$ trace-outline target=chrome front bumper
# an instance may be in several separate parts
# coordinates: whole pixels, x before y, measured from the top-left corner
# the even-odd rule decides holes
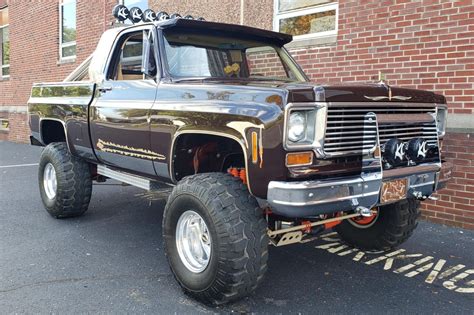
[[[267,201],[271,206],[274,213],[288,217],[307,217],[321,214],[355,210],[359,206],[367,208],[371,208],[379,204],[382,183],[391,179],[400,178],[408,178],[408,185],[406,198],[414,197],[414,191],[424,196],[429,196],[436,190],[443,188],[451,175],[452,164],[443,162],[441,167],[437,164],[423,165],[407,168],[397,169],[386,172],[376,172],[354,177],[350,177],[334,180],[329,180],[294,182],[270,181],[268,188]]]

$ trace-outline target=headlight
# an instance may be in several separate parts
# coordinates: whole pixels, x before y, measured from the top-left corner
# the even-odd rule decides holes
[[[287,118],[286,131],[286,139],[285,141],[287,148],[292,148],[296,149],[309,148],[313,145],[315,138],[315,131],[316,109],[291,109]]]
[[[438,107],[437,110],[437,115],[436,119],[437,123],[437,128],[439,138],[444,136],[446,132],[447,116],[447,108],[445,107]]]
[[[324,136],[326,127],[327,111],[327,103],[289,103],[285,109],[283,139],[283,145],[285,150],[290,151],[295,151],[310,150],[314,151],[316,157],[324,157],[323,147],[324,141]]]
[[[293,142],[297,142],[303,140],[305,136],[305,131],[307,126],[307,122],[306,115],[305,115],[301,112],[294,112],[290,114],[290,116],[288,126],[288,139]]]

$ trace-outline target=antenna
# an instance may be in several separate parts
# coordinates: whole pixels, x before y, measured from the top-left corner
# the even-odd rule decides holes
[[[129,9],[123,5],[119,4],[114,7],[112,13],[113,15],[119,23],[124,23],[128,19],[134,24],[142,22],[148,22],[161,21],[171,19],[188,19],[202,21],[206,20],[202,17],[195,18],[191,15],[187,15],[183,17],[178,13],[174,13],[170,15],[166,12],[162,11],[155,12],[151,9],[147,9],[143,11],[138,7],[133,7]]]

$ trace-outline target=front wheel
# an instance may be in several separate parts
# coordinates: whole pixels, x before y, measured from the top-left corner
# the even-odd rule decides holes
[[[56,218],[62,218],[78,216],[82,215],[88,208],[92,190],[92,181],[88,163],[73,156],[69,153],[66,143],[51,143],[45,147],[40,158],[38,178],[41,198],[46,209],[50,215]]]
[[[377,214],[367,218],[357,218],[345,220],[335,228],[342,240],[351,245],[365,250],[378,251],[384,251],[389,250],[403,243],[410,237],[417,226],[417,220],[420,214],[419,209],[419,202],[413,199],[408,199],[392,204],[381,206],[377,209]]]
[[[166,206],[163,219],[163,234],[167,258],[174,276],[185,292],[205,304],[221,304],[238,299],[251,293],[261,281],[267,268],[268,248],[268,239],[266,233],[266,222],[256,200],[249,193],[241,181],[226,174],[216,173],[207,173],[186,177],[173,189]]]

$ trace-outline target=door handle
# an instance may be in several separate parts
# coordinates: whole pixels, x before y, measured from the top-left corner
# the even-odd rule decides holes
[[[111,91],[112,89],[112,87],[110,86],[104,86],[102,87],[101,87],[97,90],[100,90],[98,91],[104,93],[108,91]]]

